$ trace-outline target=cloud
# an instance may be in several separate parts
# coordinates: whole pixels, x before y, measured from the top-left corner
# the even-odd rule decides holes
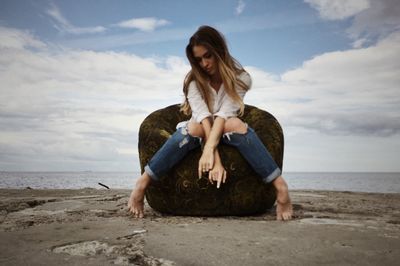
[[[346,31],[348,35],[353,41],[353,47],[358,48],[365,47],[385,38],[392,33],[400,30],[400,7],[397,0],[390,0],[370,1],[366,0],[348,1],[342,1],[338,0],[334,1],[320,0],[303,0],[317,10],[322,19],[329,20],[341,20],[349,18],[352,18],[351,24]]]
[[[55,22],[53,25],[57,30],[63,33],[77,34],[77,35],[81,34],[96,33],[103,32],[107,29],[106,28],[102,26],[90,27],[77,27],[71,24],[61,13],[58,7],[53,3],[52,3],[50,7],[46,10],[46,12]]]
[[[239,15],[243,12],[246,5],[244,1],[243,0],[239,0],[235,10],[237,15]]]
[[[76,35],[98,33],[103,32],[107,30],[107,28],[102,26],[88,27],[77,27],[71,24],[62,14],[58,7],[53,3],[52,3],[46,12],[55,22],[53,25],[59,32],[64,33],[74,34]],[[110,27],[131,28],[138,29],[144,32],[151,32],[160,27],[170,24],[170,22],[164,19],[159,19],[152,17],[145,17],[143,18],[134,18],[129,20],[125,20],[118,23],[110,25]]]
[[[392,33],[400,30],[400,6],[398,1],[392,0],[371,1],[371,7],[356,15],[351,26],[347,30],[347,32],[351,38],[355,40],[353,47],[360,47],[361,45],[373,43],[374,41],[383,39]]]
[[[260,70],[252,68],[248,69],[253,73],[254,87],[253,92],[249,92],[248,100],[275,113],[286,127],[294,127],[312,130],[329,135],[366,136],[399,136],[400,130],[400,45],[400,32],[391,35],[371,47],[324,53],[304,62],[302,66],[278,76],[267,75]]]
[[[39,49],[47,47],[45,43],[35,38],[32,34],[28,32],[0,26],[0,48],[4,49],[5,48],[19,49],[30,48],[35,48]]]
[[[354,16],[355,15],[364,10],[369,8],[370,6],[369,0],[354,0],[350,1],[342,0],[305,0],[303,1],[309,4],[318,11],[321,18],[328,20],[339,20]]]
[[[369,43],[369,40],[366,38],[358,38],[360,39],[356,39],[352,44],[353,48],[361,48]]]
[[[15,29],[0,29],[0,36],[4,36],[3,32],[13,32],[8,43],[18,43],[18,45],[9,45],[5,48],[0,45],[0,79],[2,79],[0,109],[0,157],[0,168],[10,167],[14,170],[23,170],[26,162],[32,162],[33,158],[42,158],[41,163],[36,164],[28,163],[33,171],[47,168],[82,170],[82,162],[88,162],[92,169],[138,171],[137,136],[140,124],[150,112],[168,105],[182,102],[182,81],[189,67],[182,58],[175,57],[157,58],[143,58],[129,53],[98,52],[64,49],[57,51],[45,49],[33,50],[24,48],[33,43],[42,43],[29,33]]]
[[[128,20],[122,21],[117,24],[116,25],[123,28],[133,28],[138,29],[145,32],[150,32],[155,30],[156,28],[170,24],[170,22],[164,19],[159,19],[152,17],[146,17],[142,18],[135,18]]]

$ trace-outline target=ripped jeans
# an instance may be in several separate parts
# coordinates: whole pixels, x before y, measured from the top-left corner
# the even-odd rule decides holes
[[[281,175],[281,170],[277,165],[270,154],[253,129],[247,126],[247,132],[244,134],[233,132],[225,133],[221,139],[222,143],[236,147],[242,155],[258,175],[262,178],[265,183],[269,183]],[[159,180],[160,177],[164,175],[176,164],[186,156],[188,152],[200,146],[201,144],[201,138],[192,136],[188,132],[187,126],[178,128],[176,131],[155,154],[145,167],[145,171],[149,174],[152,180]]]

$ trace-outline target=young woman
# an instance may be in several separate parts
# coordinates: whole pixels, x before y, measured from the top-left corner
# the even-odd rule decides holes
[[[216,182],[216,187],[220,187],[221,183],[225,183],[227,177],[225,169],[221,162],[218,150],[218,142],[222,142],[236,147],[243,156],[266,183],[272,183],[277,190],[277,220],[290,220],[292,216],[292,207],[286,183],[281,175],[281,171],[274,161],[269,153],[252,128],[238,118],[244,111],[243,97],[251,85],[251,77],[229,53],[225,40],[221,33],[209,26],[202,26],[192,36],[186,48],[186,54],[192,69],[186,76],[183,89],[185,97],[181,110],[187,114],[192,115],[190,120],[179,123],[176,131],[153,157],[146,166],[143,174],[139,179],[131,194],[128,204],[129,211],[137,218],[142,218],[144,214],[143,209],[145,192],[150,183],[157,180],[161,176],[166,173],[191,150],[199,146],[201,141],[206,141],[198,166],[199,179],[205,171],[211,183]]]

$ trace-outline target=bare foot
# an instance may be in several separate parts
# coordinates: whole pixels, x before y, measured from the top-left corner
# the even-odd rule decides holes
[[[273,183],[276,189],[277,195],[277,205],[276,210],[277,216],[277,220],[286,221],[292,219],[293,211],[291,201],[289,196],[288,187],[284,179],[280,176],[273,181]]]
[[[134,189],[133,189],[128,202],[128,210],[133,213],[134,218],[143,218],[144,216],[144,200],[145,192],[151,180],[149,175],[145,172],[138,180]]]

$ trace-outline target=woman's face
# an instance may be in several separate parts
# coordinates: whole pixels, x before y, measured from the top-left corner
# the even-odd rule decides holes
[[[213,55],[209,52],[207,48],[201,45],[196,45],[198,46],[193,46],[193,54],[195,58],[199,64],[202,69],[206,71],[210,76],[215,74],[217,70],[217,63],[214,55]]]

